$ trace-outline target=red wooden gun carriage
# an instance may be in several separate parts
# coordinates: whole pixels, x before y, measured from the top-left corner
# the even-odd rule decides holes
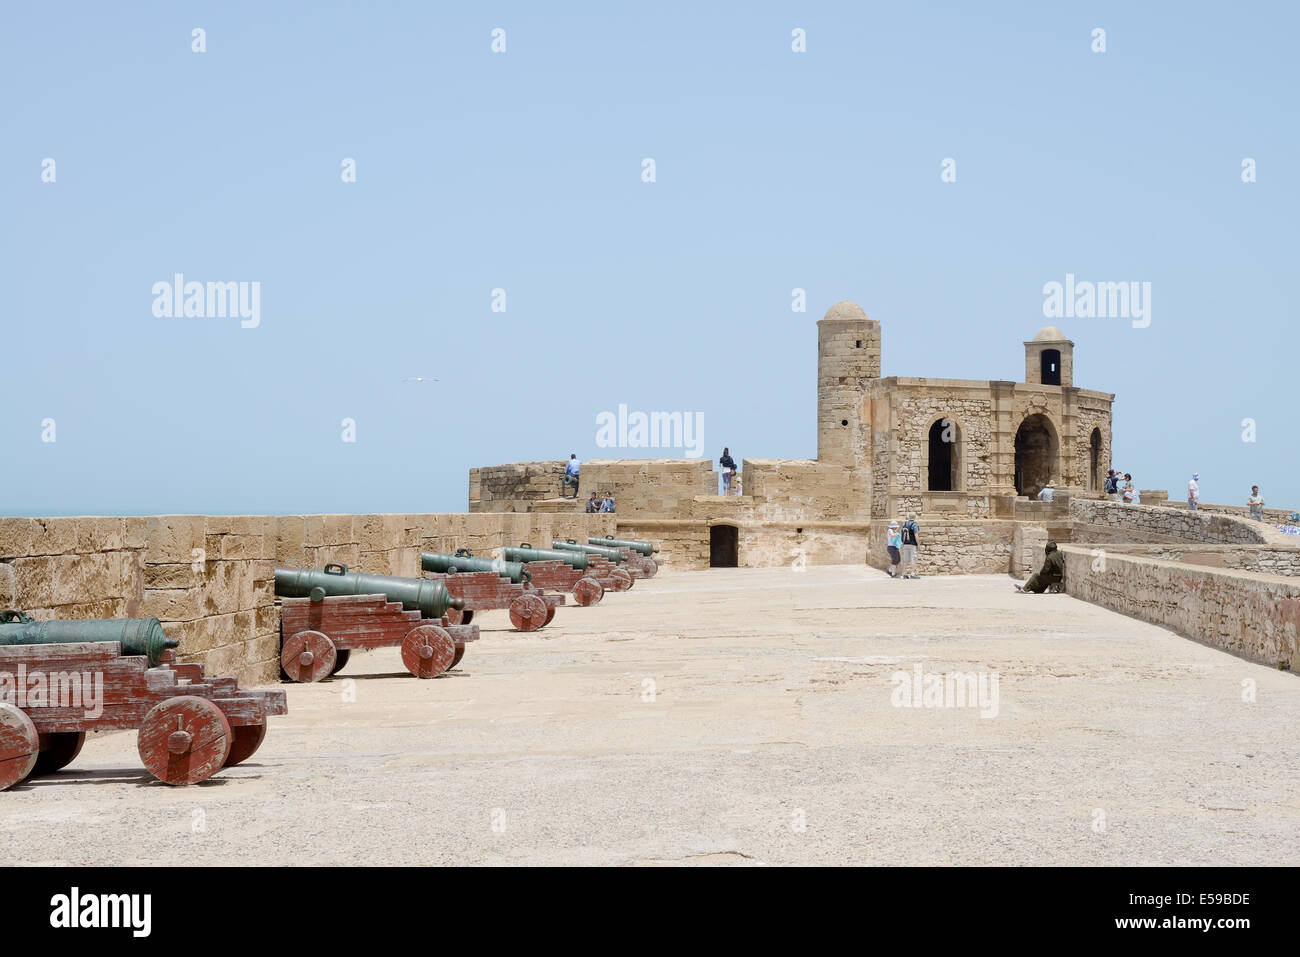
[[[200,783],[221,769],[248,760],[265,738],[268,716],[287,714],[285,692],[241,690],[235,677],[205,678],[201,665],[172,663],[170,651],[159,655],[159,667],[150,667],[150,655],[124,655],[119,642],[90,640],[85,642],[18,644],[0,647],[0,689],[0,791],[13,786],[33,774],[49,774],[70,764],[80,752],[87,732],[138,728],[138,750],[144,767],[157,779],[174,786]]]
[[[348,662],[351,651],[400,646],[403,664],[415,677],[433,678],[455,667],[463,658],[466,642],[479,639],[478,625],[453,625],[447,616],[435,619],[423,618],[420,609],[406,610],[399,601],[389,601],[385,594],[290,598],[281,599],[282,668],[292,681],[315,682],[339,673]]]

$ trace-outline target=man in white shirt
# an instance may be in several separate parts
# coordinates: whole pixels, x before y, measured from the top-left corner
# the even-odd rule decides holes
[[[1055,479],[1049,481],[1040,491],[1036,498],[1040,501],[1050,503],[1054,501],[1054,491]]]
[[[566,465],[562,488],[562,498],[565,489],[572,484],[574,490],[573,497],[576,500],[578,493],[580,470],[580,461],[576,455],[576,453],[572,453],[570,459]]]
[[[1199,496],[1199,473],[1194,473],[1188,484],[1188,496],[1187,498],[1189,510],[1196,510],[1198,506]]]
[[[1252,486],[1252,493],[1247,500],[1251,519],[1258,521],[1264,521],[1264,517],[1263,510],[1265,506],[1265,499],[1260,495],[1258,486]]]

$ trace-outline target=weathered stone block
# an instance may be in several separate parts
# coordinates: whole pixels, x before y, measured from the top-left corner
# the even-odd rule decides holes
[[[194,561],[196,557],[196,550],[203,550],[205,545],[205,516],[187,515],[148,517],[146,531],[146,562],[170,564]]]

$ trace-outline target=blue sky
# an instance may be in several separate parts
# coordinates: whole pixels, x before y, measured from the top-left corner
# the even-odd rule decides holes
[[[1023,379],[1023,342],[1044,325],[1042,286],[1071,272],[1081,279],[1152,283],[1150,327],[1110,318],[1056,321],[1075,342],[1075,384],[1115,392],[1115,460],[1145,488],[1180,489],[1197,468],[1205,501],[1240,502],[1256,482],[1272,505],[1300,507],[1289,417],[1296,390],[1297,69],[1292,47],[1300,20],[1294,4],[782,4],[266,3],[8,4],[0,37],[0,272],[5,350],[0,514],[463,511],[470,466],[546,458],[681,454],[674,450],[598,450],[595,416],[619,408],[703,413],[706,455],[814,457],[816,320],[836,300],[853,299],[884,326],[884,374]],[[152,286],[178,272],[188,280],[260,282],[260,321],[154,317]],[[807,290],[808,312],[791,312],[793,288]],[[1258,182],[1241,183],[1244,157],[1256,159]],[[806,30],[807,53],[791,52],[792,29]],[[356,159],[356,183],[341,182],[343,158]],[[206,53],[191,52],[193,28],[206,30]],[[1106,29],[1106,53],[1091,52],[1095,27]],[[356,442],[341,442],[343,418],[356,421]],[[56,160],[56,182],[41,182],[43,159]],[[1242,442],[1242,419],[1256,420],[1256,442]],[[947,157],[956,160],[957,182],[939,180]],[[655,159],[656,182],[642,182],[643,158]],[[491,52],[496,27],[506,30],[506,53]],[[506,289],[506,312],[491,311],[495,288]]]

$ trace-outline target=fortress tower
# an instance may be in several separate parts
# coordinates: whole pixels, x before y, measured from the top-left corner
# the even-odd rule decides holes
[[[847,299],[832,306],[818,323],[818,463],[870,467],[870,461],[861,461],[870,453],[870,424],[866,400],[868,380],[880,378],[882,345],[880,323],[869,319],[861,307]]]

